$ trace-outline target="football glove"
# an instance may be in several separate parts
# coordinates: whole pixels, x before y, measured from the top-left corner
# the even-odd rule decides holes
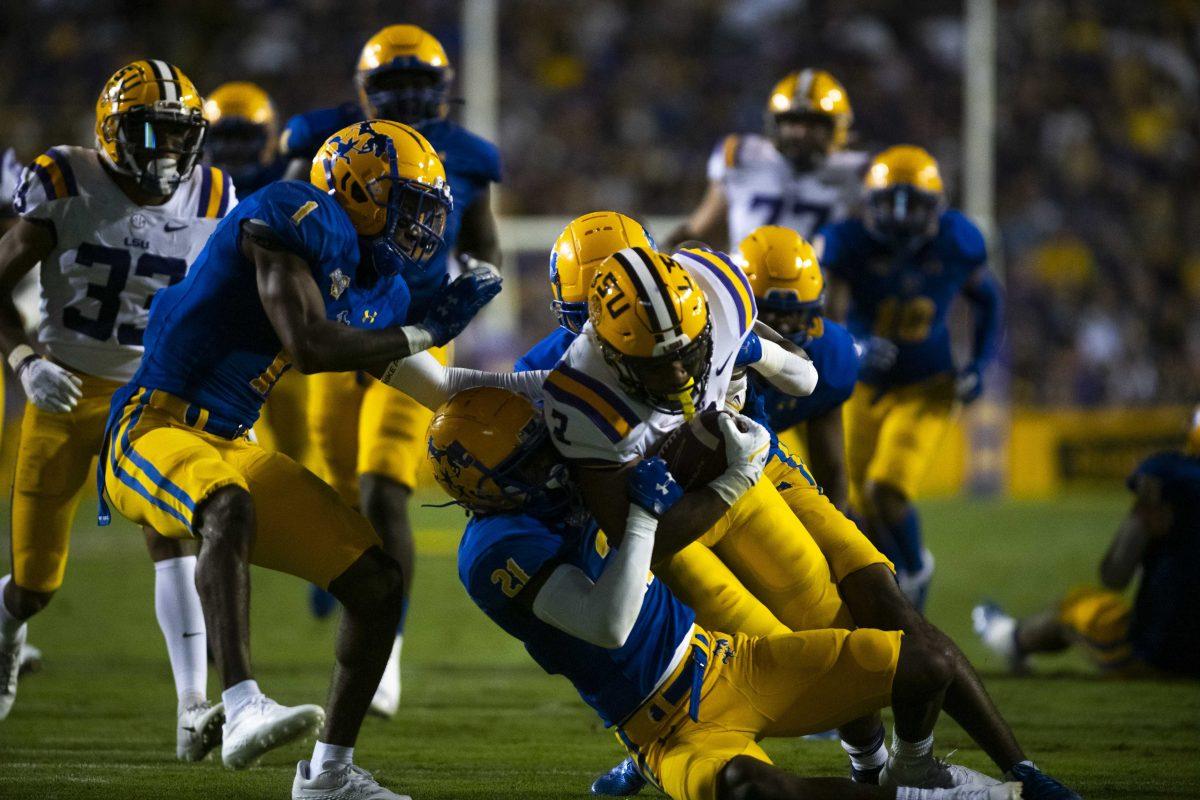
[[[895,364],[898,353],[898,346],[888,339],[877,336],[855,341],[855,347],[859,351],[860,367],[860,373],[867,372],[878,374],[888,372]]]
[[[434,346],[443,346],[457,336],[486,304],[501,291],[502,278],[489,265],[472,268],[443,286],[420,325],[430,333]]]
[[[66,369],[43,357],[37,356],[26,359],[18,368],[17,375],[29,400],[39,409],[46,412],[67,413],[74,409],[82,395],[80,378]]]
[[[771,437],[765,427],[746,416],[723,414],[717,419],[726,450],[727,468],[723,474],[708,484],[709,488],[716,492],[726,504],[731,506],[760,479],[770,454]]]
[[[627,489],[630,502],[640,507],[658,519],[683,496],[683,489],[672,476],[665,461],[659,457],[652,457],[641,461],[630,472],[627,479]]]

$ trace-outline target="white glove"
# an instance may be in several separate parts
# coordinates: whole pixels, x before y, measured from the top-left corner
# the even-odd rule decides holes
[[[727,470],[707,486],[717,493],[726,504],[731,506],[760,479],[770,454],[771,435],[763,426],[743,415],[736,416],[724,414],[717,420],[726,448]]]
[[[72,411],[82,396],[82,382],[77,376],[44,357],[27,358],[18,366],[17,375],[29,400],[42,411],[65,413]]]

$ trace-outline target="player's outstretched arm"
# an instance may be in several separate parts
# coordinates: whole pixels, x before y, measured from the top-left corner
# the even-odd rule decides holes
[[[542,397],[542,386],[548,373],[547,369],[518,372],[492,372],[444,366],[428,352],[415,355],[365,370],[388,385],[408,395],[429,409],[435,410],[456,393],[465,389],[482,386],[499,387],[537,400]]]
[[[407,326],[368,331],[353,328],[327,319],[322,296],[306,260],[266,239],[257,240],[248,235],[242,237],[242,253],[255,265],[258,291],[265,311],[294,367],[305,374],[366,369],[423,351],[437,344],[428,331],[418,326]]]
[[[802,348],[780,335],[764,323],[756,321],[739,354],[739,363],[748,365],[780,391],[793,396],[807,396],[815,390],[819,376],[810,358]]]
[[[693,211],[685,223],[671,233],[663,245],[665,251],[673,251],[683,242],[689,240],[698,240],[722,250],[726,250],[728,234],[727,224],[728,200],[722,183],[718,181],[710,181],[701,202]]]
[[[554,568],[530,600],[533,612],[539,619],[591,644],[610,649],[622,647],[635,626],[647,587],[645,577],[650,567],[659,517],[670,509],[684,494],[672,477],[662,459],[652,458],[641,462],[625,473],[629,502],[622,543],[607,561],[599,578],[593,583],[579,567],[561,564]]]

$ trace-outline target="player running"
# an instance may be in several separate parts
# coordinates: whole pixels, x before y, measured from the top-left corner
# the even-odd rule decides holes
[[[445,244],[418,273],[406,276],[412,292],[409,323],[419,321],[446,275],[454,254],[465,263],[499,264],[498,238],[490,198],[490,185],[500,181],[500,162],[497,147],[448,119],[453,69],[439,40],[415,25],[390,25],[372,36],[362,49],[354,77],[360,101],[296,116],[288,122],[281,141],[284,155],[291,160],[290,177],[307,177],[310,159],[329,134],[364,117],[386,119],[408,124],[421,132],[439,154],[456,199],[443,235]],[[314,445],[326,469],[326,479],[350,505],[361,508],[384,541],[385,550],[400,562],[405,572],[406,604],[385,676],[372,703],[372,712],[391,717],[398,708],[401,687],[400,658],[408,596],[415,571],[414,548],[408,506],[419,466],[424,463],[423,438],[431,412],[363,373],[322,374],[310,379],[310,426]],[[313,595],[314,611],[321,616],[333,609],[327,596]],[[432,351],[445,364],[448,351]]]
[[[687,240],[702,240],[722,247],[735,245],[763,224],[790,228],[810,239],[823,224],[846,217],[859,196],[859,180],[869,158],[864,153],[846,150],[853,114],[845,88],[830,74],[822,70],[806,69],[788,74],[772,89],[765,111],[766,134],[728,135],[715,149],[707,163],[708,189],[688,220],[668,237],[667,245],[673,248]]]
[[[211,161],[231,176],[239,196],[245,197],[266,185],[282,178],[288,162],[278,152],[279,131],[276,110],[268,94],[255,83],[238,81],[221,84],[205,99],[204,110],[209,126],[206,148]],[[288,370],[275,385],[255,427],[255,434],[264,448],[282,452],[313,470],[310,458],[310,437],[307,418],[308,378],[297,371]]]
[[[265,451],[246,438],[274,382],[292,365],[306,373],[363,369],[403,386],[402,359],[451,340],[499,289],[499,278],[485,269],[470,270],[441,291],[421,323],[402,326],[409,298],[403,276],[422,267],[438,251],[452,200],[443,169],[429,143],[410,127],[379,120],[354,124],[331,137],[313,163],[311,182],[279,181],[252,195],[221,222],[188,278],[157,299],[146,335],[146,357],[131,381],[114,397],[102,452],[101,496],[132,521],[151,524],[172,538],[201,540],[196,579],[225,691],[224,764],[235,769],[251,765],[263,752],[311,731],[324,717],[319,706],[282,707],[263,694],[254,680],[249,654],[249,563],[287,572],[327,589],[344,605],[325,725],[311,758],[298,764],[292,798],[398,798],[353,764],[353,747],[363,718],[384,669],[402,606],[404,575],[367,520],[347,506],[328,485],[281,453]]]
[[[979,230],[959,211],[948,208],[937,162],[922,148],[900,144],[874,157],[864,183],[867,194],[863,215],[822,229],[817,245],[818,256],[830,277],[832,317],[844,320],[862,352],[859,382],[845,409],[845,418],[851,504],[864,515],[871,538],[892,558],[905,593],[920,606],[924,603],[935,564],[923,545],[914,499],[961,404],[971,403],[982,394],[984,373],[998,351],[1001,326],[1001,289],[988,269],[985,242]],[[947,316],[952,300],[960,294],[972,305],[974,327],[971,361],[959,370],[953,362]]]
[[[1200,629],[1193,612],[1200,607],[1200,586],[1194,577],[1200,572],[1200,409],[1194,411],[1184,451],[1166,451],[1150,456],[1127,478],[1136,500],[1108,547],[1099,569],[1101,587],[1078,586],[1052,608],[1019,620],[1009,616],[993,603],[978,605],[973,612],[974,628],[988,647],[1005,658],[1014,672],[1025,673],[1029,655],[1063,651],[1079,644],[1104,673],[1123,677],[1176,676],[1200,678]],[[1140,575],[1133,605],[1122,596],[1140,570]]]
[[[715,632],[696,624],[694,614],[658,580],[645,578],[657,546],[657,526],[686,496],[659,458],[649,458],[622,475],[628,496],[623,538],[616,546],[579,505],[565,465],[549,441],[552,436],[529,399],[497,389],[476,389],[456,395],[436,414],[429,433],[429,451],[436,478],[451,498],[473,513],[459,548],[459,576],[474,602],[505,631],[521,641],[545,672],[566,676],[637,761],[638,767],[671,798],[903,798],[907,800],[1020,798],[1022,785],[981,778],[982,784],[926,789],[862,786],[845,779],[805,779],[775,768],[757,742],[767,736],[793,737],[820,730],[891,704],[904,739],[927,741],[954,670],[945,654],[895,630],[818,630],[759,637]],[[722,479],[740,482],[742,465],[732,463]]]
[[[30,164],[14,202],[20,218],[0,243],[0,344],[27,397],[12,496],[12,573],[0,580],[0,720],[10,712],[17,688],[16,653],[27,634],[27,619],[44,609],[63,582],[73,518],[94,457],[100,448],[111,397],[138,369],[150,302],[157,292],[182,280],[218,223],[236,203],[232,182],[219,169],[197,165],[207,128],[196,87],[174,64],[148,58],[122,67],[106,83],[96,104],[95,149],[65,146],[51,148]],[[182,542],[165,538],[146,526],[146,543],[155,567],[155,610],[167,645],[178,697],[176,756],[183,761],[200,760],[220,741],[222,707],[208,704],[205,624],[194,582],[196,559]],[[40,261],[42,310],[35,351],[12,299],[14,286]]]

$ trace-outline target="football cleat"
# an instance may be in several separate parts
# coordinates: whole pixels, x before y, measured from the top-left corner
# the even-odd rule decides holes
[[[202,761],[222,740],[222,730],[225,719],[223,703],[212,705],[206,701],[181,710],[178,716],[176,756],[178,760],[187,762]]]
[[[951,788],[966,786],[994,786],[1001,783],[980,772],[930,756],[914,760],[898,759],[894,754],[889,756],[879,775],[879,785],[884,787]]]
[[[863,769],[859,769],[851,765],[850,770],[850,779],[855,783],[870,785],[879,785],[882,766],[873,768]]]
[[[27,635],[27,626],[22,624],[13,638],[6,640],[0,637],[0,720],[7,718],[15,701],[22,649]]]
[[[402,636],[397,636],[393,644],[390,655],[379,685],[372,699],[368,711],[373,714],[385,718],[391,718],[397,713],[401,694],[400,658],[402,641]]]
[[[599,796],[625,797],[637,795],[647,784],[646,779],[639,772],[633,759],[628,757],[595,780],[590,788],[591,794]]]
[[[1041,771],[1034,764],[1023,762],[1014,766],[1006,776],[1021,782],[1023,800],[1082,800],[1080,795],[1054,778]]]
[[[43,665],[43,654],[39,647],[27,643],[22,646],[20,656],[19,675],[24,675],[34,673],[40,671]]]
[[[987,648],[1003,658],[1014,673],[1025,673],[1028,668],[1025,657],[1018,648],[1016,639],[1017,623],[1015,619],[1007,614],[998,604],[990,601],[984,601],[973,608],[971,616],[974,630]]]
[[[412,800],[408,795],[399,795],[381,786],[368,771],[352,764],[325,763],[331,768],[312,775],[313,765],[308,761],[299,761],[292,789],[292,800]]]
[[[243,769],[251,766],[266,752],[306,736],[315,735],[324,721],[324,710],[317,705],[309,704],[286,708],[265,696],[260,696],[243,707],[235,716],[226,720],[223,729],[222,758],[224,765],[231,769]]]

